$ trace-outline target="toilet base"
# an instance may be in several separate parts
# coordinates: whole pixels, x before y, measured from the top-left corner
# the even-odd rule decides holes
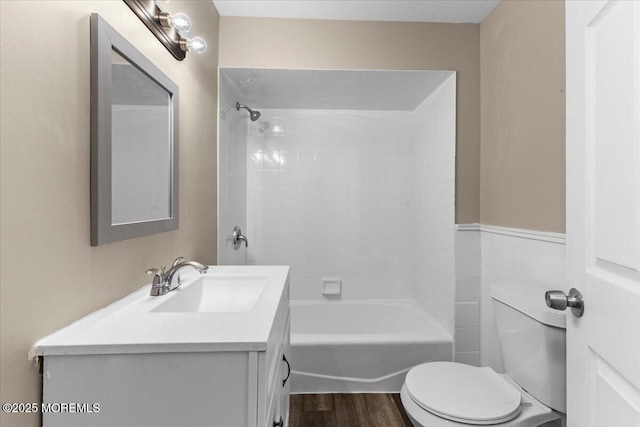
[[[520,391],[522,395],[522,411],[520,415],[514,419],[508,422],[494,425],[501,427],[536,427],[555,420],[560,420],[562,416],[560,413],[556,412],[542,404],[519,387],[505,375],[506,380]],[[427,411],[414,402],[403,385],[400,395],[403,406],[409,418],[415,427],[454,427],[471,426],[468,424],[454,422],[437,416]]]

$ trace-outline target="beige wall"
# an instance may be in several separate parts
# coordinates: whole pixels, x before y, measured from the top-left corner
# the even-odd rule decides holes
[[[481,223],[487,224],[556,232],[565,232],[565,63],[564,1],[518,1],[508,0],[501,2],[481,24],[481,118],[482,122],[481,177]]]
[[[144,273],[145,268],[169,263],[179,254],[208,263],[216,262],[216,123],[218,14],[210,1],[169,2],[166,10],[187,12],[194,21],[194,31],[208,40],[209,50],[203,55],[190,55],[183,63],[174,59],[121,0],[111,1],[0,1],[1,81],[1,299],[0,402],[37,402],[40,398],[41,379],[27,358],[28,349],[38,339],[94,310],[127,294],[148,281]],[[89,14],[96,11],[176,82],[180,88],[180,230],[95,247],[89,245],[89,169],[90,99],[89,94],[90,62]],[[1,414],[0,424],[8,426],[39,426],[39,416]]]
[[[222,17],[220,21],[220,66],[307,69],[375,69],[416,70],[429,69],[458,71],[457,105],[456,220],[460,223],[479,222],[480,95],[479,56],[479,24],[448,24],[346,21],[257,18]]]

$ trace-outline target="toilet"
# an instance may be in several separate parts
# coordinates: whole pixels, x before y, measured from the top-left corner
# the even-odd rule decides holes
[[[401,400],[409,418],[416,427],[446,427],[476,425],[498,425],[502,427],[530,427],[546,425],[560,425],[566,411],[566,373],[565,312],[553,310],[547,307],[544,300],[545,288],[536,285],[508,282],[493,284],[491,291],[505,374],[500,374],[488,367],[478,367],[452,362],[431,362],[416,366],[408,372],[401,393]]]

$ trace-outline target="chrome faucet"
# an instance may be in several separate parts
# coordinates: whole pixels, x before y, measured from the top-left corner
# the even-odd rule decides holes
[[[208,267],[196,261],[184,261],[184,257],[178,257],[174,262],[169,270],[165,272],[165,266],[162,266],[160,269],[154,268],[147,270],[146,273],[154,276],[152,283],[150,294],[152,296],[159,296],[164,295],[182,285],[179,275],[178,278],[178,283],[176,287],[171,287],[174,276],[180,270],[185,267],[192,267],[199,271],[202,274],[207,272]]]

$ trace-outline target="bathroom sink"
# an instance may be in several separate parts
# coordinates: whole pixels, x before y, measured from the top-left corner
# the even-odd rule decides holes
[[[256,276],[207,276],[199,278],[193,282],[176,289],[167,294],[168,300],[151,310],[151,312],[162,313],[214,313],[247,312],[253,309],[264,289],[268,278]]]
[[[160,353],[252,351],[266,351],[268,342],[272,337],[273,322],[285,305],[288,313],[289,285],[289,266],[209,266],[207,273],[202,274],[194,269],[185,269],[181,276],[183,281],[181,286],[161,296],[150,296],[151,284],[146,284],[136,291],[96,311],[39,341],[33,348],[32,356]]]

